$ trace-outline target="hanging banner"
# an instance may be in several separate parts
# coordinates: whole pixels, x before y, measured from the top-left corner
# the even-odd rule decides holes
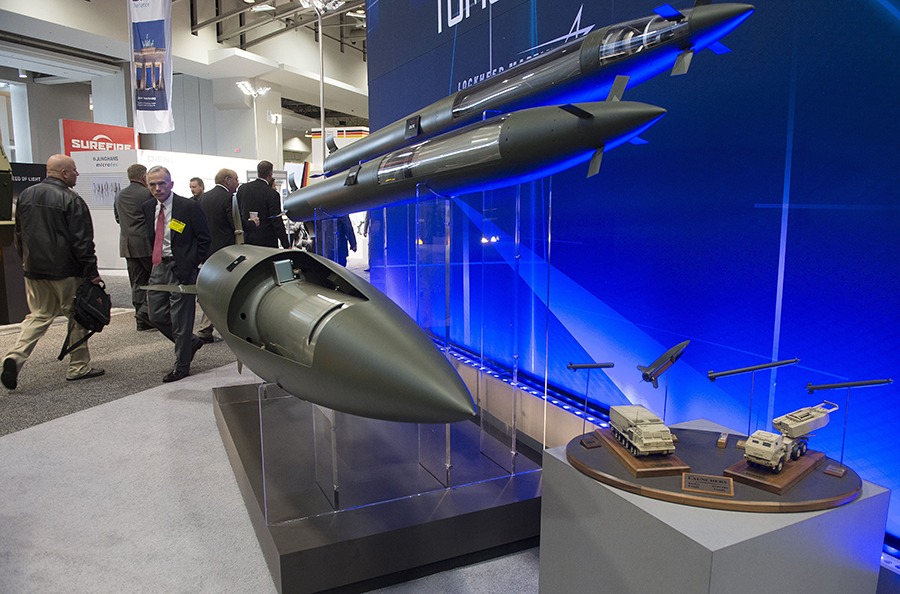
[[[171,40],[171,0],[129,0],[130,32],[132,51],[132,86],[134,94],[134,127],[138,133],[165,133],[174,130],[174,122],[171,107],[172,69]]]

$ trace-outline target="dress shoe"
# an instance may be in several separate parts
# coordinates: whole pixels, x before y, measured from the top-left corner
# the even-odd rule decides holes
[[[105,370],[100,368],[93,368],[88,372],[79,376],[69,378],[67,377],[67,381],[72,381],[92,378],[97,377],[104,375]]]
[[[151,324],[146,322],[138,321],[137,323],[136,330],[140,332],[147,331],[155,330],[155,326]]]
[[[198,340],[192,345],[191,360],[192,362],[196,354],[205,343],[203,340],[198,338]]]
[[[0,380],[5,387],[10,390],[16,389],[17,383],[18,368],[14,359],[10,358],[3,359],[2,369],[2,373],[0,373]]]
[[[214,336],[212,334],[208,335],[202,334],[197,334],[198,338],[205,344],[210,344],[214,342],[215,340]]]
[[[185,378],[189,376],[189,372],[183,371],[174,370],[169,373],[163,378],[163,382],[167,383],[172,382],[178,381]]]

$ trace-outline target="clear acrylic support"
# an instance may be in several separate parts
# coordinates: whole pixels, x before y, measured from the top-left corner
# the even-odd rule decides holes
[[[340,509],[337,448],[337,431],[335,423],[335,411],[316,405],[312,405],[315,455],[315,477],[316,483],[335,511]]]

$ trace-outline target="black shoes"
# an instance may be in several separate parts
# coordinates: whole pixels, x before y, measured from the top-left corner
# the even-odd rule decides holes
[[[2,372],[0,372],[0,380],[5,387],[10,390],[15,390],[17,386],[17,382],[18,368],[16,362],[11,358],[7,358],[3,360],[2,367]]]
[[[136,330],[140,332],[151,331],[156,329],[152,324],[140,321],[137,322]]]
[[[163,382],[166,383],[178,381],[185,378],[189,376],[189,372],[183,371],[174,370],[169,373],[163,378]]]
[[[100,368],[92,368],[88,373],[78,376],[70,378],[65,378],[69,381],[72,381],[92,378],[97,377],[104,375],[105,370]]]
[[[212,335],[207,335],[197,334],[198,338],[205,344],[210,344],[214,342],[215,342],[215,337]]]

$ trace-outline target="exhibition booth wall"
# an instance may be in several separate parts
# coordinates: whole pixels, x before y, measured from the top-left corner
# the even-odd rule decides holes
[[[900,175],[894,164],[900,121],[889,117],[900,82],[900,65],[882,60],[900,41],[900,13],[891,3],[868,0],[852,5],[826,0],[813,9],[797,3],[757,2],[754,13],[722,42],[733,51],[696,53],[686,76],[670,77],[668,72],[627,89],[624,99],[664,107],[669,113],[642,137],[650,144],[622,146],[604,157],[599,175],[587,179],[587,164],[512,188],[441,198],[422,192],[416,203],[372,211],[370,238],[371,279],[434,336],[474,355],[481,365],[506,372],[513,380],[588,397],[598,409],[629,403],[644,404],[670,423],[705,418],[740,431],[770,430],[772,418],[826,399],[842,407],[810,445],[849,465],[864,478],[894,490],[887,532],[900,536],[900,469],[892,439],[900,428],[896,384],[808,393],[807,386],[896,378],[900,282],[895,256],[900,245],[897,193]],[[371,130],[377,129],[453,93],[491,77],[562,42],[612,24],[651,15],[657,3],[635,0],[584,5],[577,1],[501,0],[489,3],[368,3]],[[672,346],[690,340],[682,356],[653,388],[635,367],[649,365]],[[706,374],[796,358],[799,364],[711,382]],[[616,367],[587,375],[566,370],[568,363],[613,362]]]

